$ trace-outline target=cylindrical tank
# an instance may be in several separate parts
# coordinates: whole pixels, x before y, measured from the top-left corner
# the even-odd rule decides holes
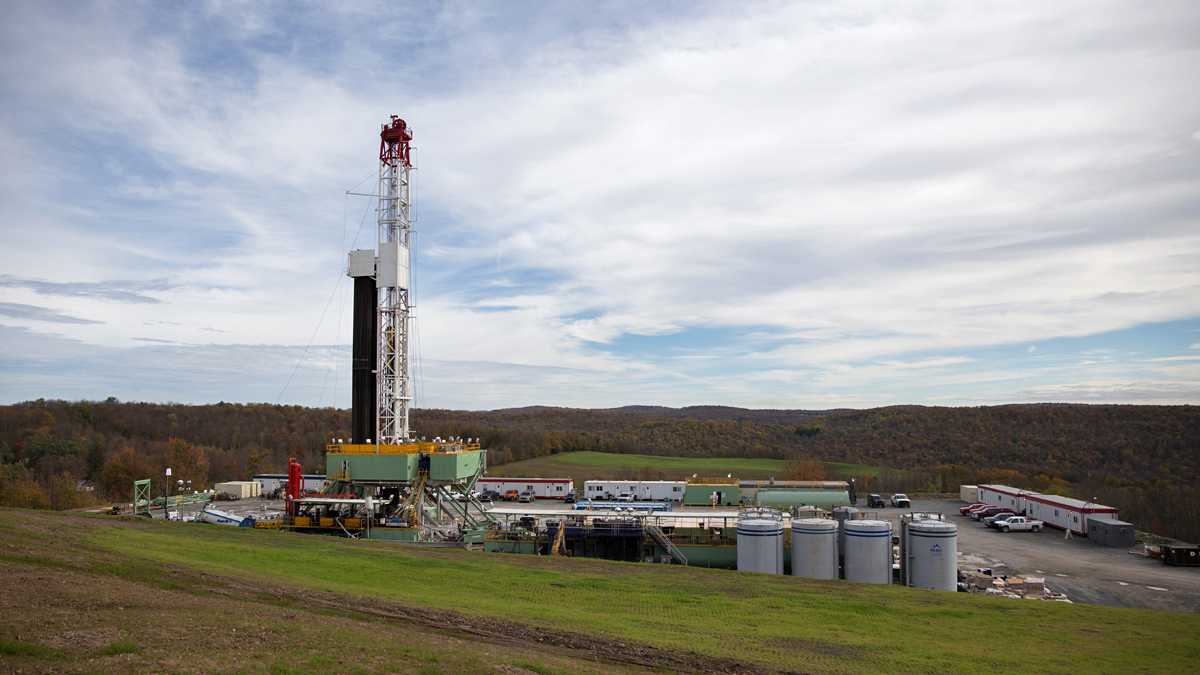
[[[906,525],[905,557],[905,576],[908,586],[938,590],[957,591],[957,528],[955,524],[938,520],[914,520]]]
[[[892,574],[891,551],[891,525],[888,521],[872,520],[848,520],[842,523],[845,546],[843,552],[844,577],[847,581],[882,584],[890,583]]]
[[[838,524],[833,520],[814,518],[793,520],[791,529],[792,535],[792,546],[791,565],[792,575],[818,579],[838,579],[837,540]]]
[[[838,524],[837,542],[839,561],[843,558],[846,549],[844,521],[860,518],[861,516],[858,509],[852,506],[835,507],[832,511],[832,515],[834,519]]]
[[[737,570],[744,571],[777,574],[783,574],[783,525],[780,519],[758,517],[739,519],[736,526],[737,538]]]

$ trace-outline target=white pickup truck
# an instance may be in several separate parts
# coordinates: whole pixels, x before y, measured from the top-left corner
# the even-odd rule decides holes
[[[898,508],[911,508],[911,501],[904,493],[894,493],[891,498],[891,506]]]
[[[996,525],[1002,532],[1019,531],[1028,531],[1037,532],[1041,530],[1044,524],[1043,521],[1031,519],[1024,516],[1012,516],[1007,519],[1001,521],[997,521]]]

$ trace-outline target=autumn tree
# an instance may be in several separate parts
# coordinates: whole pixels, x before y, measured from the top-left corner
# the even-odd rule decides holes
[[[167,462],[173,472],[172,481],[190,481],[193,489],[198,490],[207,486],[209,475],[209,460],[203,448],[191,444],[179,438],[172,438],[168,443]]]
[[[104,495],[112,499],[121,499],[130,498],[132,493],[132,483],[137,480],[150,478],[155,474],[149,463],[131,447],[127,446],[108,458],[101,471],[100,484],[100,489]]]
[[[44,490],[33,478],[27,468],[21,465],[13,464],[2,464],[0,468],[0,506],[19,508],[27,508],[44,509],[50,507],[50,502]]]

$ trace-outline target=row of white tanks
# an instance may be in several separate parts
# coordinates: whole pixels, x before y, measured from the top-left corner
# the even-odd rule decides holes
[[[830,580],[839,578],[860,583],[889,584],[892,580],[892,524],[885,520],[854,519],[856,512],[834,513],[839,519],[809,518],[794,519],[791,523],[791,575],[801,577]],[[902,524],[902,567],[906,584],[915,587],[953,591],[957,588],[957,527],[953,524],[938,520],[909,520]],[[759,512],[746,513],[737,523],[737,570],[773,574],[784,574],[784,527],[781,515]]]

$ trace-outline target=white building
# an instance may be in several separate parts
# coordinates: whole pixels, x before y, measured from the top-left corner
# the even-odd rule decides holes
[[[569,494],[574,494],[574,484],[571,478],[530,478],[508,477],[486,477],[478,480],[476,484],[476,490],[481,492],[487,490],[493,491],[502,495],[511,490],[515,490],[519,493],[524,492],[530,492],[535,498],[550,499],[564,499]]]
[[[618,498],[621,494],[629,494],[637,501],[655,501],[682,502],[686,486],[686,481],[640,481],[618,480],[590,480],[585,482],[583,498],[598,500],[609,500]]]

